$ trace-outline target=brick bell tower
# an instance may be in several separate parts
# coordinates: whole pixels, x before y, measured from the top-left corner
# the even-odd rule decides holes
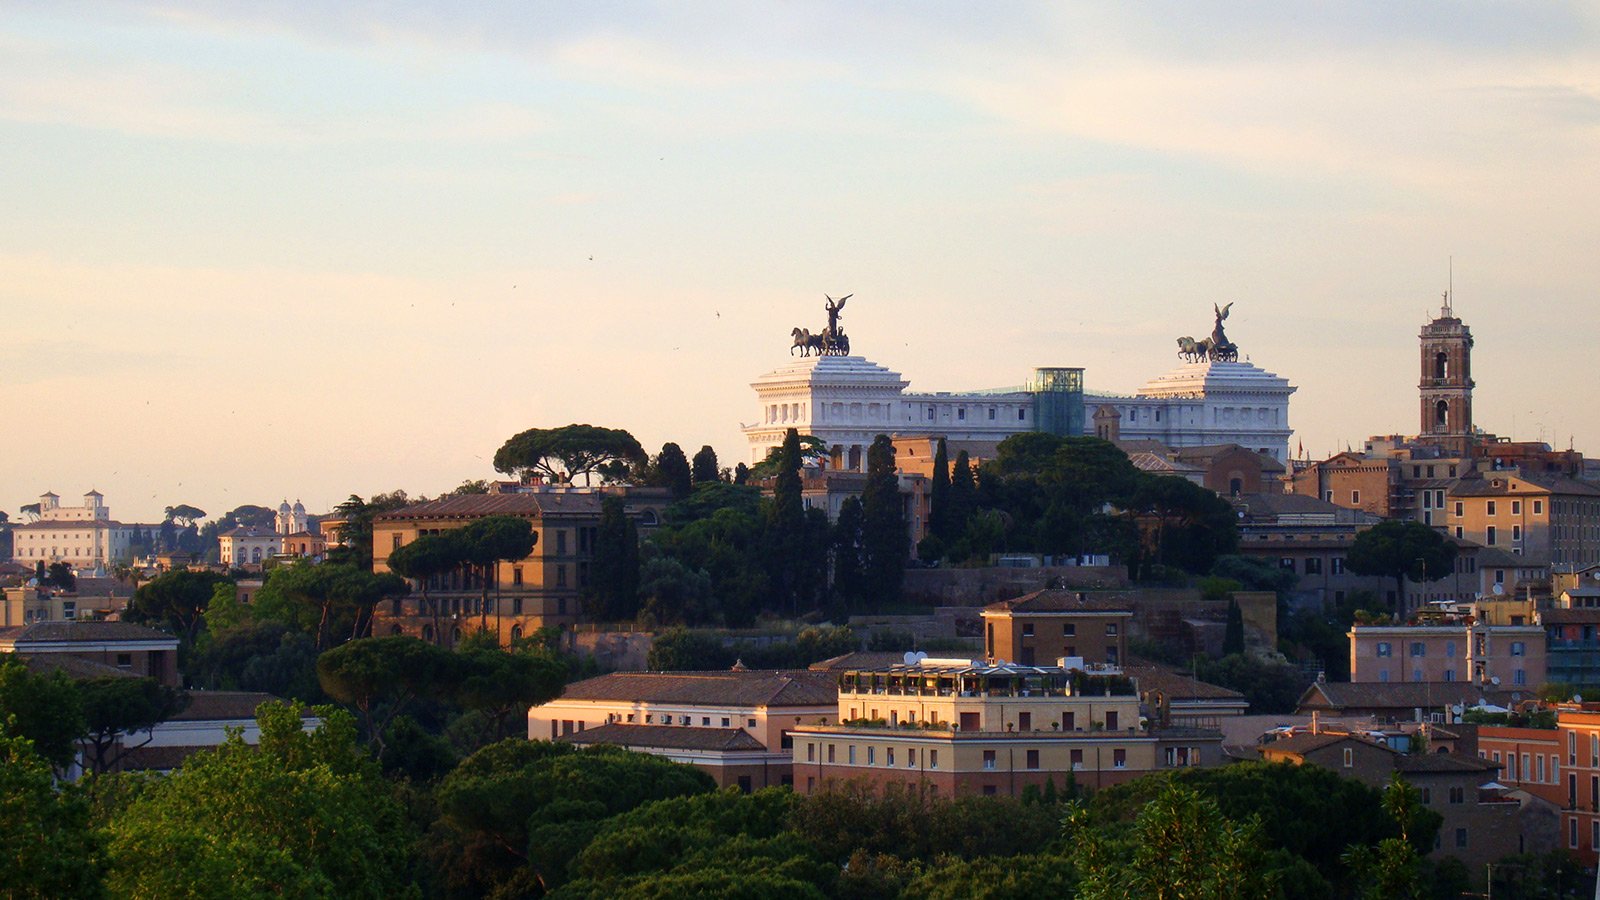
[[[1471,402],[1474,383],[1471,377],[1470,360],[1473,341],[1470,330],[1453,312],[1451,293],[1446,291],[1439,317],[1423,327],[1419,335],[1421,355],[1420,406],[1420,438],[1440,446],[1454,456],[1469,456],[1473,433]]]

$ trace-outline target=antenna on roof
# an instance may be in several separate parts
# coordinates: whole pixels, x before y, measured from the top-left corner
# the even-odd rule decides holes
[[[1447,286],[1447,290],[1444,295],[1444,301],[1441,313],[1443,318],[1453,318],[1453,254],[1448,259]]]

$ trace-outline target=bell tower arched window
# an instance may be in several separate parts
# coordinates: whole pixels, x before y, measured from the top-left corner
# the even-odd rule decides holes
[[[1434,375],[1435,379],[1444,380],[1448,378],[1448,356],[1446,352],[1441,351],[1436,353],[1434,361]]]

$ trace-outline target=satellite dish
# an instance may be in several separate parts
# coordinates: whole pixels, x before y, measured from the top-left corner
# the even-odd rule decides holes
[[[1492,593],[1498,596],[1503,595],[1505,592],[1503,584],[1497,583],[1492,586]]]
[[[1572,703],[1582,703],[1583,699],[1581,694],[1574,694],[1572,698]]]
[[[914,655],[916,662],[920,662],[929,658],[927,652],[917,651]]]
[[[1592,573],[1592,577],[1597,580],[1600,580],[1600,569],[1598,569]]]
[[[1498,686],[1500,683],[1500,679],[1497,677],[1491,677],[1490,681],[1492,685]]]
[[[1464,706],[1458,703],[1451,707],[1451,711],[1456,715],[1461,715],[1464,711]]]
[[[905,652],[903,658],[903,660],[906,665],[914,665],[918,662],[916,652]]]

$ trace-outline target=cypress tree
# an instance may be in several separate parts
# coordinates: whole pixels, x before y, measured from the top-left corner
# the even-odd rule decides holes
[[[977,485],[967,451],[963,450],[958,453],[951,478],[947,503],[946,526],[949,532],[947,541],[958,540],[965,532],[969,522],[977,507]]]
[[[621,497],[606,497],[602,502],[600,523],[597,529],[593,549],[594,559],[587,599],[591,616],[606,621],[621,621],[635,618],[638,609],[639,551],[636,527],[625,515]]]
[[[692,479],[694,484],[717,481],[720,476],[717,456],[713,448],[709,445],[703,445],[693,458],[692,463]]]
[[[672,442],[665,443],[655,460],[655,484],[670,487],[674,499],[681,499],[691,493],[693,481],[692,471],[689,461],[680,446]]]
[[[861,548],[862,528],[862,504],[860,498],[852,496],[843,501],[833,531],[832,551],[833,557],[833,586],[836,595],[844,599],[847,606],[861,598],[862,566]]]
[[[895,467],[893,446],[888,436],[879,434],[874,440],[868,452],[868,478],[862,499],[863,522],[862,541],[864,571],[863,592],[875,605],[896,602],[900,596],[908,554],[907,525]]]
[[[798,611],[801,579],[799,570],[804,560],[805,516],[802,497],[801,450],[797,429],[789,428],[779,453],[778,469],[774,484],[774,492],[767,518],[766,541],[770,571],[778,597],[791,613]]]
[[[1245,651],[1244,629],[1241,610],[1236,600],[1230,597],[1227,614],[1222,652],[1224,656],[1241,654]]]
[[[930,506],[928,531],[945,542],[951,541],[951,519],[949,506],[951,483],[946,438],[940,437],[934,459],[930,488]]]

